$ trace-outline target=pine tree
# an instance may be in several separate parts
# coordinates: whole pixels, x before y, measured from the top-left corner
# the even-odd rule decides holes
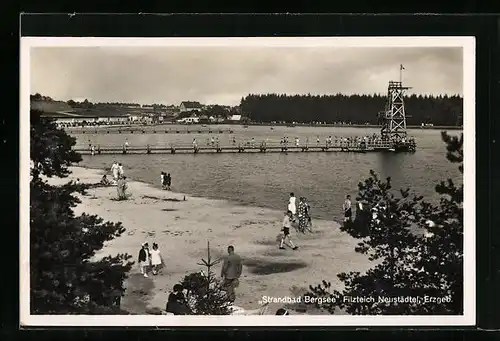
[[[411,193],[409,189],[400,190],[397,195],[392,189],[390,178],[383,182],[372,170],[369,178],[359,185],[359,200],[363,201],[371,212],[368,218],[343,226],[342,229],[354,237],[361,240],[355,250],[368,256],[376,265],[365,273],[353,272],[338,274],[345,287],[342,291],[331,289],[331,283],[324,280],[320,285],[310,286],[310,291],[307,295],[313,297],[330,298],[330,303],[316,306],[334,313],[337,308],[345,309],[349,314],[393,314],[397,315],[416,314],[463,314],[463,185],[457,187],[451,179],[436,185],[436,192],[441,196],[439,204],[433,204]],[[442,137],[447,146],[449,162],[459,163],[459,170],[463,173],[463,137],[450,137],[443,131]],[[354,298],[370,298],[370,301],[361,302]]]
[[[221,282],[212,270],[214,266],[220,263],[220,259],[213,260],[210,253],[210,245],[208,241],[207,246],[207,259],[201,259],[202,263],[197,263],[206,267],[207,272],[196,272],[185,276],[181,284],[187,291],[186,298],[194,315],[230,315],[230,307],[232,303],[222,286]]]
[[[83,314],[116,313],[120,312],[117,301],[124,291],[123,283],[133,263],[127,261],[132,257],[126,254],[105,257],[99,260],[94,259],[95,252],[103,248],[104,243],[122,235],[125,230],[120,223],[103,222],[100,217],[84,214],[76,217],[72,210],[80,201],[73,193],[85,194],[88,185],[77,185],[71,182],[61,186],[52,186],[41,177],[67,177],[70,173],[69,166],[80,161],[82,157],[71,149],[75,144],[75,138],[69,136],[55,125],[52,120],[42,117],[40,112],[32,110],[30,135],[31,151],[30,213],[30,309],[32,314]]]

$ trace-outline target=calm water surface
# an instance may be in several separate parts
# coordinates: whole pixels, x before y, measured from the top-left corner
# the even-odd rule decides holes
[[[346,193],[356,197],[358,183],[368,177],[370,168],[385,177],[392,176],[394,187],[410,187],[426,197],[435,195],[434,188],[437,183],[445,178],[462,179],[457,167],[446,160],[444,144],[441,140],[440,131],[415,129],[408,133],[416,139],[417,152],[413,154],[395,153],[350,153],[346,152],[314,153],[291,153],[287,155],[279,153],[225,154],[104,155],[84,156],[81,166],[108,170],[114,160],[123,163],[126,175],[136,180],[148,182],[159,186],[160,171],[171,173],[173,190],[201,197],[224,199],[243,204],[285,210],[289,193],[294,192],[297,197],[306,196],[311,203],[314,217],[326,219],[340,219],[342,212],[342,204]],[[273,131],[268,127],[251,126],[247,128],[226,125],[220,127],[226,133],[180,134],[77,134],[77,146],[84,147],[90,143],[105,146],[121,146],[127,138],[131,146],[160,145],[167,146],[171,143],[191,143],[194,137],[200,146],[213,135],[218,136],[222,146],[228,145],[234,136],[238,143],[248,141],[254,136],[256,143],[266,138],[270,141],[278,141],[286,135],[291,143],[297,136],[303,144],[307,137],[314,144],[318,135],[322,144],[327,136],[359,136],[379,133],[379,129],[347,128],[290,127],[275,127]],[[450,131],[451,135],[458,135],[462,131]],[[190,126],[191,131],[205,128]],[[216,132],[220,128],[216,126],[211,129]],[[226,132],[233,128],[233,135]]]

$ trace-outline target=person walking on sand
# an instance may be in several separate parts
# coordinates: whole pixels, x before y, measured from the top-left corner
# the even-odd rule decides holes
[[[228,255],[224,259],[221,271],[221,277],[224,279],[223,286],[225,289],[230,300],[234,302],[235,298],[235,288],[239,286],[239,279],[242,273],[242,262],[241,257],[234,252],[234,246],[231,245],[227,247]]]
[[[312,220],[311,211],[311,207],[307,198],[304,198],[304,202],[306,210],[307,224],[307,229],[310,231],[308,232],[312,232]]]
[[[154,243],[153,244],[151,252],[150,250],[151,259],[152,271],[153,275],[157,275],[159,271],[163,266],[164,268],[164,262],[160,251],[158,247],[158,244]]]
[[[124,171],[123,166],[120,162],[118,165],[118,177],[124,177]]]
[[[150,258],[150,254],[149,247],[147,242],[143,243],[138,256],[138,261],[140,269],[140,273],[145,277],[147,278],[148,277],[147,273],[147,269],[149,265]]]
[[[111,170],[113,177],[113,181],[116,183],[118,179],[119,173],[119,167],[117,162],[115,161],[114,160],[112,167],[111,166]]]
[[[168,173],[165,178],[166,178],[166,189],[170,191],[171,189],[171,177],[170,173]]]
[[[347,195],[343,205],[344,215],[344,222],[350,222],[352,217],[352,211],[351,196],[349,195]]]
[[[290,195],[288,207],[288,211],[292,212],[292,216],[293,220],[295,220],[296,210],[296,198],[293,192],[289,194]]]
[[[291,211],[286,211],[283,220],[283,225],[281,230],[283,234],[280,241],[279,249],[284,250],[285,240],[288,240],[288,244],[292,247],[292,250],[297,250],[298,248],[299,247],[295,246],[291,239],[290,234],[291,223],[292,213]]]
[[[162,171],[160,175],[160,181],[162,189],[165,190],[166,186],[166,176],[165,172]]]
[[[125,177],[120,177],[117,183],[117,190],[118,200],[124,200],[127,198],[126,193],[127,185],[126,181],[126,177],[124,176]]]
[[[298,230],[304,234],[308,224],[308,223],[306,211],[305,199],[302,197],[300,197],[298,206],[297,210],[298,216]]]

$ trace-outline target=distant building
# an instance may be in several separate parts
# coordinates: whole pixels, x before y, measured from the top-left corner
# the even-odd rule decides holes
[[[194,116],[190,117],[187,117],[180,119],[177,120],[177,123],[186,124],[192,124],[199,123],[199,117],[195,117]]]
[[[58,126],[65,127],[73,126],[90,125],[108,125],[125,124],[130,120],[128,115],[118,114],[115,113],[106,115],[100,114],[88,114],[82,113],[82,114],[59,112],[46,112],[41,116],[46,117],[53,118]]]
[[[183,101],[180,105],[180,112],[199,111],[201,111],[203,108],[203,104],[202,106],[199,102]]]
[[[233,116],[229,117],[229,120],[232,121],[241,121],[242,117],[242,115],[231,115]]]

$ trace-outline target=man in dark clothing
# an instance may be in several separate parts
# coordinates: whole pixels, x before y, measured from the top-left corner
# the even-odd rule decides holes
[[[176,284],[173,288],[173,292],[169,293],[168,300],[166,306],[166,311],[174,314],[175,315],[186,315],[190,313],[190,309],[187,305],[183,292],[182,293],[183,288],[181,284]]]
[[[233,301],[235,300],[235,295],[234,290],[239,284],[239,278],[242,273],[242,261],[239,255],[234,253],[234,246],[228,246],[228,255],[224,259],[224,260],[221,272],[221,276],[224,280],[223,285],[230,299]]]
[[[166,176],[166,186],[167,190],[171,190],[171,179],[172,181],[171,176],[169,172]]]
[[[286,309],[282,308],[279,308],[276,312],[275,316],[276,315],[280,315],[285,316],[289,315],[289,313]]]

